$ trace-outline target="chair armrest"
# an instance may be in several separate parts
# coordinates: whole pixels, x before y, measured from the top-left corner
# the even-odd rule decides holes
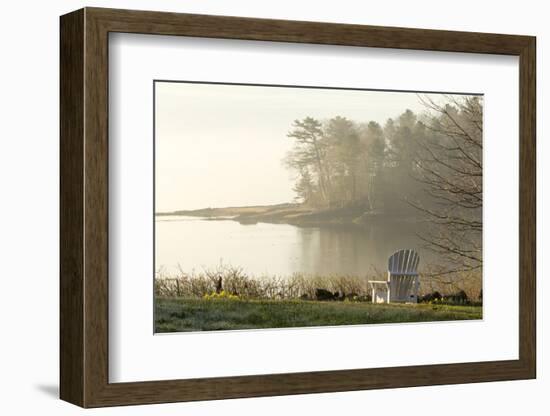
[[[384,284],[386,285],[390,282],[386,281],[382,281],[376,280],[378,281],[373,280],[369,280],[368,283],[371,284]]]

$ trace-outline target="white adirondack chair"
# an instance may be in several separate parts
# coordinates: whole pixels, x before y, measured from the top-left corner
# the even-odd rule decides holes
[[[399,250],[389,257],[388,264],[388,275],[387,280],[379,281],[368,281],[372,291],[372,303],[404,302],[417,303],[418,298],[419,278],[417,270],[419,262],[419,255],[413,250]]]

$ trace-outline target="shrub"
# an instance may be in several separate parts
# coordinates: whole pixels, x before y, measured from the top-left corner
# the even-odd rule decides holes
[[[220,292],[213,292],[209,294],[205,294],[203,297],[204,300],[238,300],[240,299],[238,295],[234,294],[232,294],[223,290]]]

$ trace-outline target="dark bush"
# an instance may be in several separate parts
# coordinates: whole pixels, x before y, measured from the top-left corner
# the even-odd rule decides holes
[[[346,294],[342,291],[336,291],[334,294],[334,299],[340,301],[344,301],[346,298]]]
[[[442,295],[438,291],[434,291],[434,292],[426,294],[418,299],[419,303],[427,303],[432,302],[438,300],[438,301],[442,299]]]
[[[446,297],[445,299],[447,302],[445,303],[458,304],[467,304],[469,303],[469,299],[467,295],[464,290],[460,290],[460,291],[456,293]]]
[[[315,299],[320,301],[333,300],[336,298],[335,294],[325,289],[324,289],[319,288],[315,289]]]

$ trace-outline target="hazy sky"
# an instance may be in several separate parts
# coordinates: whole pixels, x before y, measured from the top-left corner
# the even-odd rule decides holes
[[[156,82],[156,143],[156,212],[163,212],[181,209],[272,204],[292,201],[295,196],[292,190],[294,183],[292,173],[282,164],[282,160],[293,144],[293,139],[286,137],[293,121],[310,116],[321,120],[342,116],[358,122],[377,121],[383,126],[387,119],[399,116],[406,108],[418,113],[425,111],[414,93],[336,90],[301,88],[269,87]]]

